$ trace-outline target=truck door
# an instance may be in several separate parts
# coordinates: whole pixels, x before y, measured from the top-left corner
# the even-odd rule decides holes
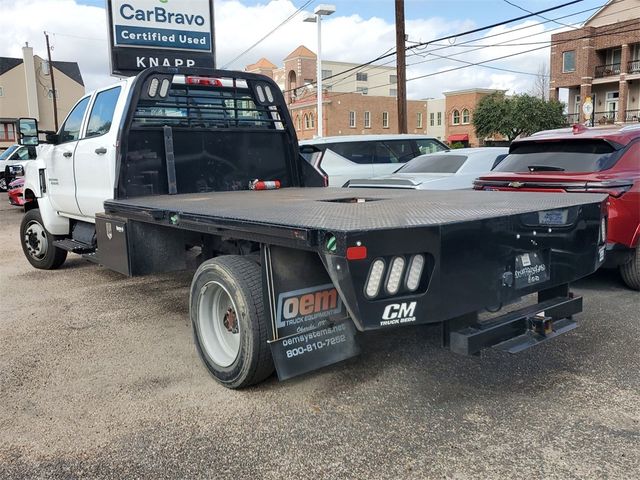
[[[118,86],[97,92],[90,107],[86,131],[76,147],[75,158],[76,199],[82,215],[88,217],[95,217],[95,214],[104,211],[103,204],[105,200],[113,198],[115,175],[115,162],[118,125],[113,125],[115,118],[121,118],[121,112],[124,108],[124,99],[119,102],[123,88]]]
[[[49,193],[52,205],[59,212],[74,215],[80,215],[80,210],[76,200],[74,170],[74,156],[90,97],[88,96],[78,102],[70,113],[59,131],[57,144],[52,148],[50,162],[47,166],[47,173],[49,185]]]

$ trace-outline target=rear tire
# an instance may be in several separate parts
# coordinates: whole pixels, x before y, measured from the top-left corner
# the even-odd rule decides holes
[[[625,264],[620,266],[620,272],[623,279],[626,285],[632,289],[636,290],[640,290],[640,245],[636,247],[634,254],[632,258],[629,262]]]
[[[36,268],[46,270],[51,270],[59,268],[64,262],[67,256],[67,251],[55,247],[53,243],[56,239],[53,235],[48,232],[44,225],[38,208],[27,211],[23,217],[20,228],[20,238],[23,251],[28,261]]]
[[[7,181],[5,177],[4,173],[0,173],[0,192],[4,192],[7,191],[8,187]]]
[[[241,256],[222,256],[204,262],[195,273],[190,290],[190,314],[196,346],[200,356],[215,379],[226,387],[234,389],[248,386],[262,381],[273,373],[274,368],[269,347],[267,343],[269,330],[264,311],[261,269],[257,264]]]

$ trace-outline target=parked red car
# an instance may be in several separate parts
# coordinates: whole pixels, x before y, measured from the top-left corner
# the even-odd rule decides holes
[[[25,202],[23,192],[24,181],[24,177],[19,177],[9,183],[7,193],[8,191],[9,201],[12,205],[19,206],[24,206]]]
[[[639,246],[640,232],[640,125],[612,128],[589,128],[576,124],[573,128],[540,132],[512,143],[509,155],[489,174],[474,181],[474,188],[480,190],[512,190],[551,192],[584,192],[605,193],[609,195],[609,207],[607,227],[607,260],[604,266],[619,267],[624,281],[631,289],[640,290],[640,250]]]

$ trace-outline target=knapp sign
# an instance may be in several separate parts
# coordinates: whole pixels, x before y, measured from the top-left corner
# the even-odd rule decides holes
[[[146,68],[155,66],[174,67],[215,67],[215,54],[213,28],[213,0],[108,0],[108,9],[110,33],[112,72],[118,75],[132,75]]]

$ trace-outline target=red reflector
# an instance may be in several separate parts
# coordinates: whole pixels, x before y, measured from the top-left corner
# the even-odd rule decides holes
[[[361,260],[367,258],[367,248],[364,246],[355,246],[353,247],[348,247],[346,253],[346,258],[349,260]]]
[[[185,82],[189,85],[199,85],[204,86],[223,87],[222,82],[218,79],[209,77],[191,76],[187,76]]]

